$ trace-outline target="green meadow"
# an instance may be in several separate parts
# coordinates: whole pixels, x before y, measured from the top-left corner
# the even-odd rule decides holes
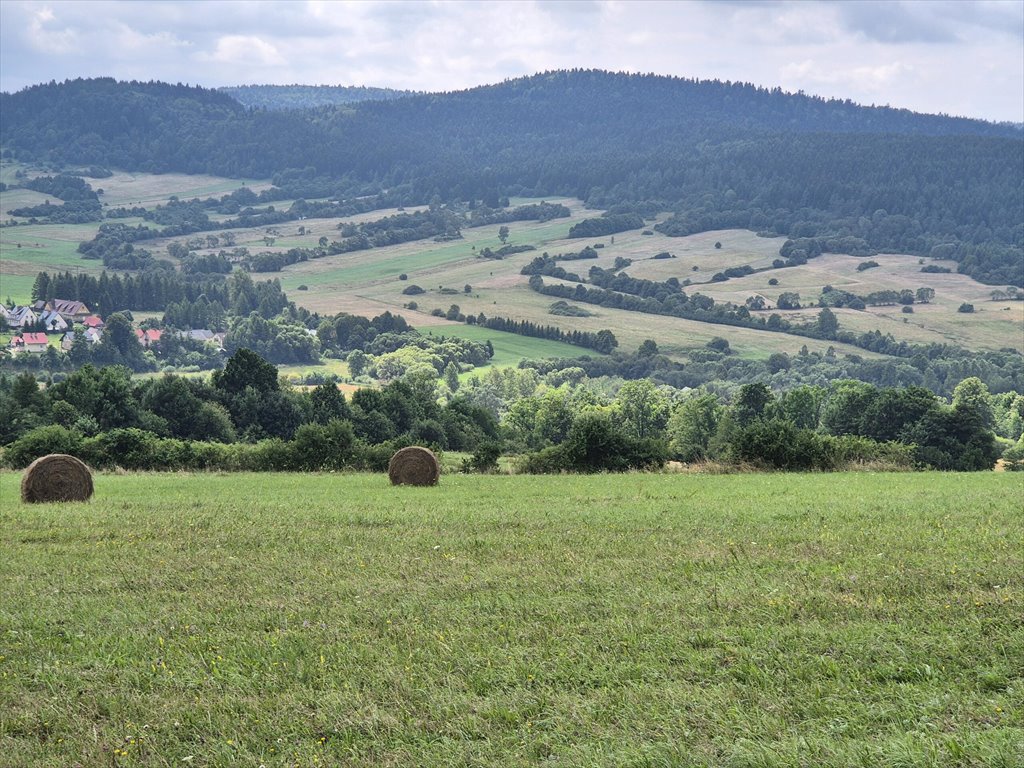
[[[99,474],[89,503],[29,506],[19,503],[17,473],[0,475],[0,765],[15,766],[1021,766],[1024,753],[1024,531],[1021,515],[1022,477],[1010,474],[646,475],[559,477],[443,475],[437,488],[392,488],[384,475]]]
[[[429,335],[461,338],[481,343],[491,342],[495,353],[489,362],[490,366],[504,367],[517,365],[520,360],[527,359],[560,358],[572,358],[587,355],[599,357],[600,353],[585,348],[551,340],[523,336],[503,331],[499,331],[476,325],[453,324],[440,326],[425,326],[420,331]],[[472,371],[478,372],[479,368]]]

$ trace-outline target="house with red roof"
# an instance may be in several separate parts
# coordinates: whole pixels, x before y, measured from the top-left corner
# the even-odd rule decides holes
[[[18,354],[26,352],[40,354],[46,351],[48,345],[48,336],[44,333],[24,333],[19,336],[16,336],[11,339],[8,346],[12,354]]]
[[[157,329],[149,329],[145,330],[139,329],[135,329],[135,334],[140,344],[144,347],[149,348],[159,342],[162,335],[162,331]]]

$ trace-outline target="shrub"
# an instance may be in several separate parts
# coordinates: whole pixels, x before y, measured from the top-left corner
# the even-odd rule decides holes
[[[566,471],[590,473],[604,471],[620,472],[636,469],[660,469],[667,459],[668,453],[667,445],[661,440],[631,438],[613,423],[608,415],[601,413],[589,413],[581,416],[574,422],[565,441],[558,445],[527,456],[520,468],[527,473],[548,473]]]
[[[93,464],[82,452],[83,439],[81,433],[56,425],[35,428],[26,433],[4,450],[3,463],[10,468],[19,469],[26,467],[37,458],[50,454],[59,453],[73,455],[89,464]]]
[[[290,445],[290,455],[287,467],[278,467],[278,469],[289,469],[297,471],[314,471],[339,470],[351,465],[356,439],[351,423],[334,419],[325,425],[309,423],[299,426]]]
[[[472,471],[484,473],[495,472],[498,468],[498,459],[502,452],[502,447],[500,442],[487,440],[481,443],[471,457],[463,461],[462,468],[463,472],[468,472]]]
[[[958,313],[975,313],[975,308],[973,304],[967,303],[965,302],[960,305],[958,309]]]
[[[727,339],[715,336],[705,344],[706,348],[726,354],[730,352],[730,345]]]
[[[866,437],[854,435],[846,435],[839,437],[825,437],[831,444],[834,464],[837,469],[847,469],[857,465],[870,465],[877,469],[908,470],[914,468],[914,446],[896,442],[877,442]]]
[[[417,285],[413,284],[408,286],[402,290],[402,294],[407,295],[416,295],[425,294],[426,290]]]
[[[832,443],[811,430],[798,428],[789,421],[778,419],[763,420],[756,419],[736,433],[728,447],[728,458],[734,462],[750,464],[772,469],[787,470],[832,470],[836,464]]]
[[[144,470],[172,468],[160,462],[159,442],[163,442],[155,434],[136,428],[124,428],[101,433],[88,441],[95,466],[118,466],[130,470]]]

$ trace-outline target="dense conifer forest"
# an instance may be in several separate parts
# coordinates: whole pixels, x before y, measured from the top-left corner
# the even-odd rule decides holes
[[[220,87],[218,90],[229,95],[247,107],[272,110],[291,109],[303,109],[373,100],[392,99],[410,95],[414,92],[384,88],[353,86],[323,86],[296,85],[252,85]]]

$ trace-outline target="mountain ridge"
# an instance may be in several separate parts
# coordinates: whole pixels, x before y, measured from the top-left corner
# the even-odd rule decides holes
[[[460,91],[423,94],[298,110],[251,110],[222,92],[190,86],[97,79],[50,83],[0,97],[0,142],[14,157],[55,165],[106,165],[135,171],[205,173],[235,177],[271,178],[290,187],[291,197],[354,196],[395,189],[405,203],[425,203],[432,199],[488,200],[499,196],[573,196],[602,209],[643,205],[677,213],[663,230],[676,236],[715,227],[739,227],[799,237],[855,237],[875,248],[956,258],[970,275],[995,283],[1024,285],[1024,136],[1013,126],[872,106],[744,84],[588,70],[558,70]]]

